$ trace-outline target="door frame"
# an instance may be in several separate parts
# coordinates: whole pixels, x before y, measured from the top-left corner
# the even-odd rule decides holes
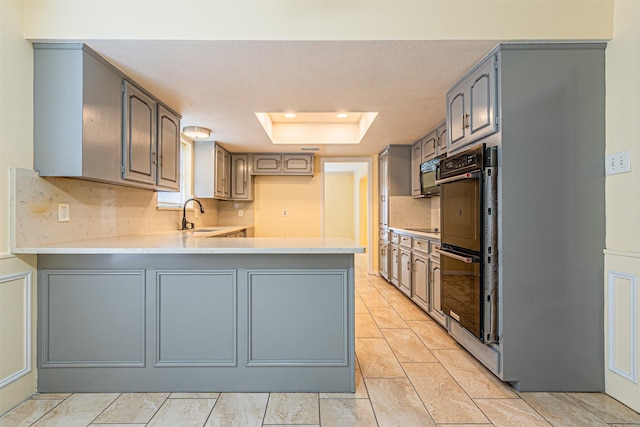
[[[368,181],[367,186],[367,244],[366,248],[367,270],[369,274],[375,274],[374,263],[374,255],[378,252],[373,250],[373,244],[375,243],[373,237],[378,234],[373,228],[374,223],[373,218],[374,213],[373,208],[373,159],[370,157],[323,157],[320,159],[321,165],[321,169],[322,182],[321,189],[321,233],[324,237],[325,229],[325,220],[324,216],[325,206],[325,178],[324,174],[325,167],[325,163],[361,163],[366,164]]]

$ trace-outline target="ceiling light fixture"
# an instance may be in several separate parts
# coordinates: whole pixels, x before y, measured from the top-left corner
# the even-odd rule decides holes
[[[347,118],[348,116],[348,114],[346,113],[339,113],[335,116],[338,118]]]
[[[209,137],[211,133],[211,130],[207,128],[198,126],[186,126],[182,128],[182,133],[188,137],[194,139],[201,139]]]
[[[283,115],[287,118],[295,118],[296,116],[296,114],[294,113],[286,113]]]

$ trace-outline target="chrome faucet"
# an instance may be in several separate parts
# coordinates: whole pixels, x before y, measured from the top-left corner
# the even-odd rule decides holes
[[[202,205],[200,201],[194,198],[189,198],[191,199],[186,200],[183,205],[183,210],[182,225],[181,230],[189,230],[194,228],[194,223],[192,222],[187,221],[186,216],[186,207],[188,203],[188,202],[193,201],[199,205],[199,207],[200,211],[203,215],[205,212]]]

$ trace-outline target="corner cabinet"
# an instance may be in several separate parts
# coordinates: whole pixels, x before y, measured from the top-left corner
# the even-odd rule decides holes
[[[446,95],[446,104],[448,143],[447,148],[449,152],[455,151],[479,139],[498,131],[497,84],[497,54],[488,58],[472,71],[472,73],[449,90]]]
[[[55,176],[84,179],[154,190],[179,190],[179,143],[180,116],[143,89],[132,82],[129,78],[87,46],[77,43],[34,43],[34,167],[41,176]]]
[[[194,144],[194,197],[211,198],[226,200],[230,199],[231,191],[231,186],[230,182],[231,174],[231,158],[229,152],[214,141],[196,141]]]

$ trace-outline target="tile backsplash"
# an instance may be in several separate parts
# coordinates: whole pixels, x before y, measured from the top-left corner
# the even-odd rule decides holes
[[[12,204],[11,221],[12,238],[13,246],[18,247],[147,233],[175,230],[179,228],[182,216],[182,209],[157,209],[157,192],[77,179],[63,178],[42,178],[33,170],[14,168],[12,172],[11,200]],[[210,199],[201,199],[206,213],[195,218],[196,210],[188,210],[187,219],[199,226],[207,226],[218,225],[218,201]],[[69,203],[70,222],[58,222],[57,213],[57,203]]]
[[[414,198],[411,196],[391,196],[389,199],[389,226],[401,228],[408,227],[418,227],[422,228],[439,227],[439,218],[436,225],[432,224],[433,209],[431,208],[433,198]],[[439,202],[437,204],[439,211]]]

